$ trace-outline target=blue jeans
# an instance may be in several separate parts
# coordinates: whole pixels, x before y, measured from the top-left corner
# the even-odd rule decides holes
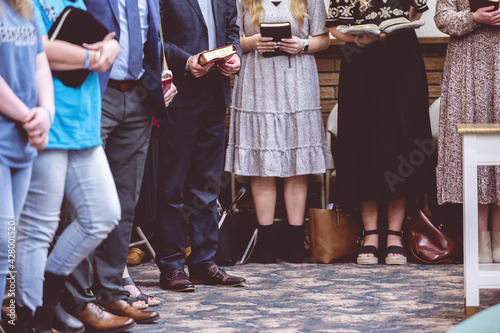
[[[23,169],[16,169],[0,164],[0,290],[3,294],[6,284],[7,275],[9,275],[9,286],[8,294],[19,291],[19,287],[17,283],[17,278],[14,273],[17,269],[17,263],[15,257],[18,251],[16,241],[16,225],[27,194],[31,173],[31,166]]]
[[[49,149],[41,152],[33,165],[32,177],[27,199],[20,218],[18,234],[18,301],[21,306],[26,306],[33,310],[42,304],[42,295],[44,274],[45,270],[56,275],[68,276],[79,263],[93,251],[118,223],[120,216],[120,206],[114,181],[102,146],[78,150]],[[58,227],[60,210],[64,195],[75,214],[75,218],[58,239],[56,245],[47,259],[48,248]]]

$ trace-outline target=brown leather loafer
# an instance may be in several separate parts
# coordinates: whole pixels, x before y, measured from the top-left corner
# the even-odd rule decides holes
[[[176,270],[169,271],[160,275],[160,287],[165,290],[183,292],[195,292],[195,287],[188,277],[184,269],[174,269]]]
[[[243,284],[246,280],[243,278],[231,275],[222,270],[218,265],[214,264],[208,268],[202,269],[190,269],[190,278],[192,282],[196,284],[200,284],[222,286],[239,286]]]
[[[146,253],[140,249],[132,247],[133,248],[129,248],[127,259],[127,265],[131,266],[135,266],[140,264],[144,259],[146,255]]]
[[[132,318],[119,316],[110,313],[104,310],[100,305],[91,302],[86,304],[85,309],[75,312],[74,316],[84,324],[87,331],[94,331],[110,333],[124,331],[129,329],[135,325],[135,322]]]
[[[105,309],[111,313],[120,316],[125,316],[133,319],[136,323],[140,324],[145,323],[150,323],[156,321],[160,317],[158,312],[154,311],[149,311],[141,310],[137,309],[129,304],[126,300],[119,300],[117,301],[111,302],[104,306]]]

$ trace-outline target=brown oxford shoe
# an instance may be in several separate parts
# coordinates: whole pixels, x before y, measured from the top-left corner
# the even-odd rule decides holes
[[[160,275],[160,287],[165,290],[175,291],[182,292],[195,292],[195,287],[188,277],[184,269],[180,268],[181,269],[177,269],[169,271]]]
[[[190,279],[193,283],[198,284],[212,285],[221,286],[228,286],[233,287],[242,285],[246,280],[243,278],[231,275],[222,270],[218,265],[215,264],[209,267],[201,269],[199,268],[190,268]]]
[[[120,316],[125,316],[133,319],[136,323],[140,324],[145,323],[150,323],[156,321],[160,317],[158,312],[154,311],[149,311],[141,310],[137,309],[129,304],[126,300],[119,300],[117,301],[111,302],[104,306],[105,309],[111,313]]]
[[[108,333],[119,332],[127,330],[134,326],[135,322],[132,318],[119,316],[110,313],[104,310],[103,307],[92,302],[86,304],[84,309],[76,312],[74,316],[84,324],[87,331],[104,332]]]

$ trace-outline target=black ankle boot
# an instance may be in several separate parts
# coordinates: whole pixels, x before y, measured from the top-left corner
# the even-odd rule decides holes
[[[306,258],[305,250],[304,245],[304,225],[298,226],[288,225],[287,228],[288,229],[287,236],[288,246],[287,261],[291,263],[302,263]]]
[[[262,226],[264,225],[258,225],[257,248],[257,261],[261,263],[268,264],[275,263],[277,259],[276,250],[276,244],[277,240],[276,235],[276,230],[274,225]]]
[[[37,308],[34,316],[33,325],[36,333],[52,333],[52,330],[56,308],[59,303],[59,296],[64,287],[64,283],[66,280],[66,276],[56,275],[46,271],[45,274],[43,288],[43,305]]]
[[[2,326],[6,333],[31,333],[34,331],[32,328],[33,317],[32,310],[27,307],[16,307],[15,310],[14,318],[10,316],[4,316],[7,314],[2,311]]]
[[[58,304],[54,308],[54,314],[52,327],[59,332],[64,333],[82,333],[85,331],[85,327],[83,323],[68,313]]]

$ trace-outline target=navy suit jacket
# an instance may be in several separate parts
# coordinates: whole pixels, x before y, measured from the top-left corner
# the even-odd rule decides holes
[[[143,78],[144,85],[148,93],[147,101],[150,105],[150,109],[155,118],[161,121],[166,119],[167,116],[163,98],[163,93],[161,83],[161,70],[160,53],[161,47],[159,35],[159,11],[158,0],[147,0],[148,6],[148,20],[149,24],[148,39],[144,46],[144,54],[143,67],[145,71]],[[84,0],[88,11],[105,26],[111,32],[115,32],[118,40],[120,36],[118,0]],[[110,74],[110,70],[99,74],[102,95],[104,94]]]
[[[178,93],[168,107],[191,107],[203,104],[205,100],[204,93],[207,85],[203,83],[204,77],[196,78],[185,70],[186,63],[189,57],[198,53],[208,50],[208,30],[197,0],[163,0],[163,8],[162,21],[164,36],[166,57],[169,67],[173,72],[174,78],[174,83],[177,87]],[[232,44],[236,45],[240,59],[242,54],[239,38],[239,28],[236,24],[237,12],[235,0],[212,0],[216,29],[217,47]],[[223,92],[226,106],[230,106],[231,95],[230,78],[221,75],[221,88]]]

